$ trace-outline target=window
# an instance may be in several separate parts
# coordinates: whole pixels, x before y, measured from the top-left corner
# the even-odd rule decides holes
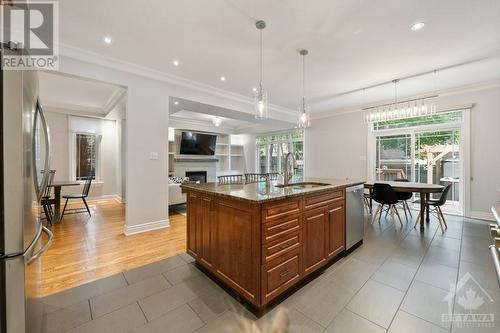
[[[443,208],[449,212],[463,213],[464,207],[464,186],[463,182],[465,178],[463,157],[465,144],[464,132],[466,127],[464,110],[455,110],[447,112],[441,112],[434,115],[397,120],[375,122],[370,129],[373,144],[371,150],[370,166],[371,176],[376,180],[393,180],[399,178],[404,178],[410,181],[430,184],[451,185],[451,190],[448,196],[447,205]],[[439,198],[439,194],[432,196],[433,200]]]
[[[100,135],[90,134],[74,134],[75,160],[74,166],[75,174],[75,180],[83,180],[92,174],[93,179],[96,179],[97,170],[99,165],[99,157]]]
[[[258,169],[260,173],[282,173],[282,158],[290,152],[294,155],[297,163],[297,168],[294,173],[301,176],[303,175],[304,159],[304,149],[303,138],[304,134],[302,130],[281,133],[258,137],[256,141],[257,147],[257,157]]]

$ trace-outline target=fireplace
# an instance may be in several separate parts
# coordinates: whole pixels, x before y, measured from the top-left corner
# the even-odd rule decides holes
[[[189,180],[192,181],[198,181],[202,183],[206,183],[207,181],[207,171],[186,171],[185,174],[186,177],[189,177]]]

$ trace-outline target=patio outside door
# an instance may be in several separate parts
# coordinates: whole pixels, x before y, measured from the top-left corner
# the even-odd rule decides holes
[[[392,134],[375,136],[376,147],[375,152],[375,180],[394,180],[400,178],[404,178],[414,182],[445,185],[451,184],[452,188],[448,195],[447,202],[443,210],[454,213],[459,213],[463,212],[462,178],[463,162],[461,158],[461,148],[462,144],[460,128],[441,128],[434,130],[425,130],[417,128],[404,130],[386,131]],[[437,199],[441,195],[437,194],[430,198]],[[417,193],[415,199],[419,197]]]

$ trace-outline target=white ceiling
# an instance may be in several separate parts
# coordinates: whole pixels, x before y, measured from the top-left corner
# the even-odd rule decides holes
[[[269,92],[271,103],[296,110],[299,101],[300,59],[297,51],[302,48],[310,49],[307,58],[307,92],[312,101],[312,111],[334,110],[340,108],[337,94],[401,77],[486,57],[500,55],[500,1],[496,0],[314,0],[252,0],[152,0],[144,1],[118,0],[60,0],[60,39],[63,44],[207,84],[251,97],[253,88],[258,82],[258,33],[253,23],[258,19],[263,19],[268,23],[264,33],[264,84]],[[480,81],[500,79],[500,61],[493,61],[468,75],[459,74],[445,82],[441,81],[442,87],[463,86]],[[429,80],[414,84],[401,94],[413,94],[429,90]],[[412,32],[409,28],[415,21],[423,21],[426,25],[422,31]],[[371,97],[374,101],[388,98],[387,93],[376,93]],[[103,44],[105,34],[114,38],[111,45]],[[359,103],[358,96],[342,106]],[[172,66],[172,59],[180,60],[180,67]],[[224,83],[218,79],[222,74],[228,78]]]
[[[122,87],[106,83],[72,76],[62,75],[55,72],[39,72],[40,92],[40,97],[43,104],[48,110],[67,113],[104,117],[117,108],[122,108],[126,90]]]

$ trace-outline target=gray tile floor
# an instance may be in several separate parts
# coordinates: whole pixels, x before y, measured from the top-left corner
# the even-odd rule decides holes
[[[443,236],[433,220],[424,233],[412,229],[413,223],[409,222],[401,229],[392,225],[390,217],[379,224],[366,223],[364,244],[348,256],[335,263],[319,276],[280,304],[288,309],[293,332],[500,332],[500,291],[488,253],[488,230],[485,222],[447,216],[449,228]],[[45,332],[230,332],[242,317],[256,321],[260,327],[271,321],[276,308],[260,318],[255,317],[196,268],[187,254],[174,257],[50,296],[45,299]],[[441,314],[479,313],[494,317],[493,321],[465,323],[444,321]],[[450,293],[450,287],[457,290],[456,296]]]

